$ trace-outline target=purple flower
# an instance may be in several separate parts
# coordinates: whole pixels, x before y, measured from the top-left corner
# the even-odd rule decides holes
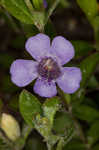
[[[43,1],[44,8],[47,8],[47,2],[48,1],[44,0]]]
[[[74,49],[71,43],[67,40],[61,36],[58,36],[54,38],[51,45],[50,44],[50,38],[46,35],[41,33],[29,38],[26,43],[26,49],[29,53],[36,61],[32,60],[26,60],[18,59],[12,63],[10,70],[11,75],[11,79],[13,83],[20,87],[23,87],[27,85],[37,78],[36,83],[35,81],[34,89],[35,93],[36,93],[43,97],[51,97],[56,95],[57,93],[56,84],[54,83],[57,83],[60,88],[66,93],[74,93],[80,86],[81,76],[81,72],[79,68],[75,67],[61,67],[65,64],[71,60],[74,56]]]

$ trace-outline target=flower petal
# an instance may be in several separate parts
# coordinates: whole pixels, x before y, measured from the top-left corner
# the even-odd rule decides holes
[[[31,37],[27,40],[26,45],[25,44],[26,49],[34,59],[38,60],[42,58],[44,55],[45,57],[46,52],[47,53],[50,46],[50,39],[47,35],[40,33],[41,34],[37,34],[36,36]]]
[[[80,82],[82,77],[80,69],[75,67],[64,67],[63,70],[63,75],[57,79],[58,86],[66,93],[74,93],[80,86]]]
[[[11,76],[11,78],[12,82],[16,84],[17,86],[22,87],[26,86],[27,85],[34,80],[37,76],[36,68],[37,64],[38,63],[31,60],[25,60],[19,59],[15,61],[12,63],[10,70]]]
[[[44,80],[38,79],[35,84],[34,87],[34,89],[35,93],[36,93],[41,96],[44,97],[52,97],[56,95],[57,93],[56,86],[54,82],[50,82],[50,83]]]
[[[53,53],[57,56],[58,56],[62,65],[63,65],[71,60],[74,56],[74,49],[71,43],[63,37],[62,36],[58,36],[53,39],[51,49],[50,48],[51,53]]]

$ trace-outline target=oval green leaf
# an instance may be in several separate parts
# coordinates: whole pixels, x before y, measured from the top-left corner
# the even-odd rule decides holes
[[[34,116],[41,113],[42,112],[41,108],[41,104],[37,98],[33,95],[27,91],[25,90],[23,90],[20,95],[19,100],[19,105],[20,111],[24,119],[27,123],[28,124],[32,126],[33,128],[34,126],[33,118],[36,117]]]
[[[91,1],[87,0],[77,0],[77,2],[80,7],[84,12],[90,21],[91,20],[98,14],[98,5],[97,0],[89,0]]]
[[[26,5],[24,1],[25,0],[1,0],[0,4],[10,13],[19,20],[25,23],[29,24],[33,24],[33,21],[31,13],[30,14],[29,10]]]

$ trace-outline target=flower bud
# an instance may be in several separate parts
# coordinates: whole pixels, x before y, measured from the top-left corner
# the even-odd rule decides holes
[[[47,8],[47,4],[48,5],[46,0],[43,0],[44,9],[45,8]]]
[[[1,122],[0,125],[1,129],[5,132],[6,135],[10,140],[15,141],[20,135],[20,128],[18,123],[14,118],[14,117],[8,114],[4,113],[3,113],[1,118]]]

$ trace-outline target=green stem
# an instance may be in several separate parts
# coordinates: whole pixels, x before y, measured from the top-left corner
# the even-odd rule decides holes
[[[57,6],[58,4],[61,0],[55,0],[55,1],[52,6],[53,7],[49,8],[47,15],[45,25],[48,21],[48,20],[53,12]]]
[[[56,150],[62,150],[64,145],[64,140],[62,139],[58,142]]]
[[[53,147],[49,144],[47,142],[47,146],[48,150],[53,150]]]
[[[25,2],[32,15],[33,15],[34,11],[34,9],[32,3],[31,4],[30,0],[25,0]]]

